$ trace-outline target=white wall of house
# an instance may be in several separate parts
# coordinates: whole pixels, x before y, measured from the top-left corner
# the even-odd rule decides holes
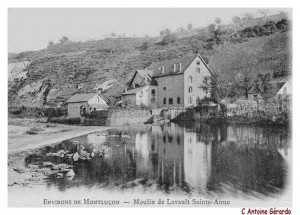
[[[98,95],[96,95],[94,96],[88,100],[88,104],[92,107],[94,108],[95,106],[96,110],[105,110],[109,107],[105,101]]]
[[[184,106],[187,107],[192,106],[196,106],[196,104],[197,98],[202,99],[206,96],[210,97],[210,93],[208,91],[208,94],[200,87],[203,86],[203,82],[205,77],[210,77],[211,75],[210,73],[204,64],[199,57],[196,57],[185,71],[184,74]]]
[[[136,96],[136,105],[139,106],[153,107],[156,105],[157,99],[157,90],[155,86],[143,86],[145,87],[141,87],[139,91],[137,91]]]
[[[71,118],[79,118],[80,116],[80,106],[81,106],[87,103],[88,102],[79,102],[75,103],[76,102],[72,103],[68,103],[67,107],[68,109],[68,117]]]

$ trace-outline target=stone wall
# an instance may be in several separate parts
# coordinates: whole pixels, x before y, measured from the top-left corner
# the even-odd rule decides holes
[[[150,111],[145,109],[138,109],[132,108],[134,109],[109,109],[108,111],[108,115],[106,124],[110,126],[120,125],[133,124],[142,124],[145,122],[152,116]]]
[[[271,121],[275,122],[278,121],[282,121],[283,124],[289,121],[291,110],[291,101],[289,97],[284,99],[271,99],[267,101],[262,101],[258,102],[252,101],[246,101],[248,100],[238,102],[231,104],[226,104],[226,117],[229,119],[235,119],[240,120],[242,119],[252,121]]]

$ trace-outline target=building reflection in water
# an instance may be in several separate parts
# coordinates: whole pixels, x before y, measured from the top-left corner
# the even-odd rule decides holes
[[[274,191],[283,186],[287,169],[281,155],[283,150],[288,148],[288,135],[284,135],[284,131],[273,131],[272,129],[246,126],[230,126],[226,125],[212,126],[201,124],[194,124],[190,126],[181,127],[174,124],[170,124],[162,126],[153,126],[141,139],[141,134],[136,133],[136,148],[144,159],[136,162],[138,171],[148,172],[152,172],[151,177],[166,190],[171,190],[177,187],[180,187],[188,192],[192,191],[204,193],[210,191],[222,190],[225,184],[245,192],[254,190],[260,192]]]
[[[111,186],[126,184],[137,179],[151,182],[167,192],[178,189],[188,192],[219,192],[223,190],[223,185],[228,185],[235,190],[246,192],[253,191],[264,193],[280,190],[284,184],[287,168],[285,160],[288,158],[289,136],[286,130],[280,130],[247,126],[237,126],[219,125],[213,126],[200,123],[182,126],[170,123],[162,126],[150,126],[139,131],[127,129],[126,131],[117,131],[115,135],[110,134],[105,136],[98,133],[91,134],[63,142],[55,146],[42,149],[40,153],[27,160],[28,164],[32,162],[36,162],[38,157],[40,163],[50,161],[57,164],[70,162],[60,157],[48,157],[49,152],[54,153],[62,150],[73,154],[77,152],[82,159],[77,162],[72,162],[75,176],[71,181],[54,177],[49,179],[49,184],[54,183],[63,191],[67,187],[83,185],[105,184]]]
[[[148,132],[138,132],[135,139],[137,156],[136,164],[137,166],[137,175],[142,176],[148,174],[147,176],[153,179],[166,190],[173,189],[177,187],[181,187],[188,190],[193,189],[205,191],[210,176],[211,168],[211,151],[213,138],[211,134],[206,135],[202,135],[190,129],[180,127],[175,124],[170,124],[163,126],[152,126]],[[202,132],[202,131],[199,127],[199,131]]]

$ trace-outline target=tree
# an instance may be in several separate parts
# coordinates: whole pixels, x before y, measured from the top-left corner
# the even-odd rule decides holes
[[[195,38],[191,38],[189,41],[189,44],[194,53],[196,53],[204,47],[204,42]]]
[[[254,18],[252,14],[248,13],[246,13],[242,19],[243,23],[243,25],[247,26],[247,25],[251,24],[251,22]]]
[[[138,48],[142,51],[143,51],[147,50],[149,46],[148,42],[143,42],[141,46]]]
[[[187,26],[187,30],[190,31],[191,31],[193,27],[191,23],[190,22]]]
[[[214,22],[218,25],[222,24],[221,23],[221,18],[217,17],[218,18],[215,18]]]
[[[235,16],[232,18],[232,22],[236,25],[240,25],[241,23],[241,18],[239,16]]]
[[[167,28],[165,29],[160,31],[160,36],[163,36],[161,37],[166,36],[171,34],[171,30]]]
[[[266,21],[266,19],[268,15],[270,12],[268,9],[262,9],[258,10],[258,13],[261,14],[265,21]]]
[[[261,94],[265,94],[268,93],[269,90],[271,86],[270,82],[271,78],[271,75],[269,73],[263,74],[259,73],[255,81],[254,80],[254,84],[255,90]]]
[[[176,29],[176,32],[179,33],[184,33],[186,30],[182,27],[180,27]]]
[[[216,44],[220,44],[221,42],[221,31],[219,27],[215,27],[217,26],[214,24],[210,24],[208,27],[209,34],[210,34],[213,39],[216,43]]]
[[[213,101],[217,101],[219,96],[218,95],[218,90],[219,92],[218,85],[218,79],[216,74],[211,74],[211,76],[206,76],[204,77],[202,85],[199,87],[204,91],[206,95],[205,97],[208,98],[212,99]]]
[[[242,27],[242,21],[240,17],[238,16],[234,16],[232,19],[233,24],[235,25],[235,29],[236,31],[240,28]]]
[[[175,42],[177,38],[176,37],[174,34],[168,34],[164,36],[163,37],[161,43],[161,45],[167,45],[167,44]]]
[[[288,19],[288,13],[284,11],[279,11],[279,16],[283,19]]]
[[[245,76],[245,78],[244,76],[240,82],[239,86],[244,93],[245,98],[248,98],[249,90],[251,89],[252,85],[252,83],[249,77],[247,76]]]
[[[62,44],[65,43],[69,41],[69,38],[65,36],[64,36],[58,41]]]
[[[216,28],[215,24],[211,24],[208,26],[208,30],[210,33],[214,33],[214,32]]]
[[[50,47],[54,45],[54,42],[53,41],[49,41],[47,47]]]
[[[250,13],[246,13],[244,16],[245,19],[248,20],[252,20],[254,18],[252,14]]]

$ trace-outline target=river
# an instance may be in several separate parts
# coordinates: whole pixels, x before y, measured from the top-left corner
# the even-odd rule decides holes
[[[29,182],[28,187],[45,188],[55,193],[62,193],[82,188],[86,189],[140,193],[163,194],[169,196],[197,196],[217,198],[227,196],[239,198],[241,196],[262,199],[272,196],[280,196],[289,184],[288,180],[291,156],[290,151],[290,134],[287,130],[282,128],[258,127],[246,125],[229,125],[225,124],[211,125],[197,123],[181,125],[171,123],[166,125],[130,127],[93,133],[61,142],[55,145],[43,147],[26,156],[23,164],[27,170],[33,171],[37,169],[49,170],[43,178],[37,185]]]

